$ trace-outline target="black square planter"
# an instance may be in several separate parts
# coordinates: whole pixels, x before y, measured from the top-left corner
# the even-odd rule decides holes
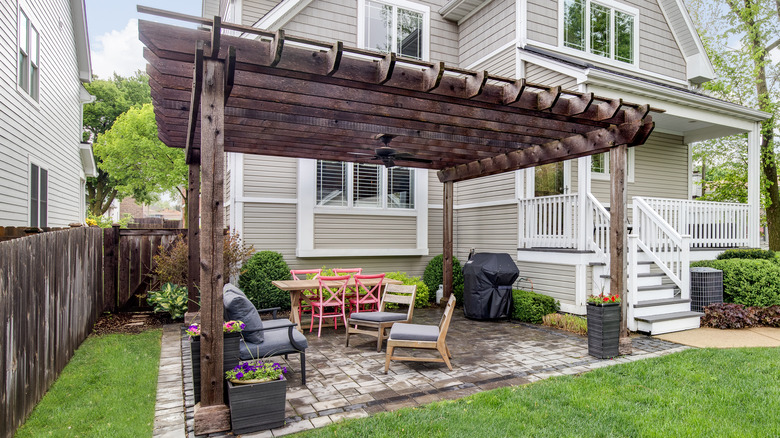
[[[224,333],[223,344],[223,372],[231,370],[237,366],[239,362],[239,344],[241,337],[241,333]],[[195,337],[190,340],[191,357],[193,374],[194,396],[196,405],[200,400],[201,384],[200,349],[200,337]]]
[[[231,417],[231,424],[234,434],[242,434],[260,430],[270,429],[280,427],[285,424],[286,379],[248,384],[234,384],[228,380],[227,384]]]
[[[621,307],[619,303],[600,304],[594,304],[588,303],[587,308],[588,348],[588,353],[593,356],[602,359],[615,357],[619,355],[619,342],[621,311]]]

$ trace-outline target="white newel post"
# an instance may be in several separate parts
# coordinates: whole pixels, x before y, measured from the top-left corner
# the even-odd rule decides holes
[[[583,251],[588,249],[588,240],[593,228],[592,223],[592,216],[590,206],[588,200],[588,193],[590,193],[590,168],[591,156],[582,157],[577,159],[578,182],[577,186],[578,190],[578,215],[579,219],[577,224],[578,232],[577,249]]]
[[[748,137],[748,239],[749,247],[757,248],[760,246],[759,237],[760,209],[760,153],[762,137],[761,134],[761,123],[755,123],[753,130],[749,132]]]

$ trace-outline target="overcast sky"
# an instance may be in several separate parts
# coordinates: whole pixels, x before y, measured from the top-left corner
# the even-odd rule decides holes
[[[165,0],[159,1],[139,0],[86,0],[87,19],[88,25],[93,73],[104,79],[109,78],[115,72],[123,76],[129,76],[139,69],[144,70],[146,62],[142,55],[142,44],[138,38],[138,29],[137,22],[139,18],[155,21],[166,22],[191,27],[195,25],[177,21],[165,20],[155,16],[143,15],[136,12],[137,3],[157,8],[192,15],[200,16],[201,10],[201,0]]]

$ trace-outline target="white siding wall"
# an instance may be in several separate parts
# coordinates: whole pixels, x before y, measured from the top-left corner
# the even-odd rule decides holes
[[[26,0],[27,12],[40,34],[40,82],[39,103],[33,103],[23,91],[17,91],[16,85],[17,45],[17,2],[13,0],[0,0],[0,121],[0,193],[0,226],[29,226],[29,167],[28,160],[32,159],[35,163],[48,170],[48,226],[57,227],[85,220],[81,216],[84,200],[81,195],[80,179],[83,174],[79,153],[79,143],[81,139],[81,105],[79,101],[79,82],[73,29],[69,2],[65,0]]]
[[[465,66],[471,64],[505,44],[515,39],[515,2],[511,0],[494,0],[460,25],[460,63]]]

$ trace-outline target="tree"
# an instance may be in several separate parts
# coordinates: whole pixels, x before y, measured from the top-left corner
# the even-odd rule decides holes
[[[778,188],[777,160],[774,148],[774,134],[778,104],[778,70],[769,57],[770,48],[776,47],[777,42],[771,42],[778,36],[780,12],[780,0],[687,0],[697,27],[718,75],[719,79],[703,86],[723,98],[770,113],[771,117],[762,123],[761,160],[765,209],[770,249],[780,250],[780,192]],[[727,174],[732,183],[738,174],[734,172],[734,163],[721,158],[718,165],[732,171]],[[706,147],[725,145],[723,149],[733,151],[726,143],[710,142]],[[740,184],[728,184],[732,190]],[[732,45],[739,45],[733,50]]]
[[[86,89],[96,98],[94,102],[84,106],[83,120],[84,132],[84,141],[95,140],[97,136],[109,130],[117,118],[133,106],[140,106],[147,103],[151,103],[151,96],[147,75],[139,71],[134,75],[127,78],[116,75],[110,80],[95,79],[90,83],[85,85]],[[107,211],[114,199],[121,199],[127,195],[116,188],[123,184],[101,168],[98,156],[98,177],[87,179],[87,200],[89,211],[96,216],[102,215]]]
[[[187,202],[186,191],[182,188],[187,185],[188,171],[183,150],[166,146],[159,140],[154,112],[152,104],[145,104],[141,107],[132,107],[114,121],[110,129],[104,133],[98,135],[94,147],[95,156],[100,161],[98,165],[101,170],[110,176],[111,181],[115,184],[112,189],[117,193],[133,197],[138,202],[148,204],[158,200],[158,195],[166,191],[179,194]]]

